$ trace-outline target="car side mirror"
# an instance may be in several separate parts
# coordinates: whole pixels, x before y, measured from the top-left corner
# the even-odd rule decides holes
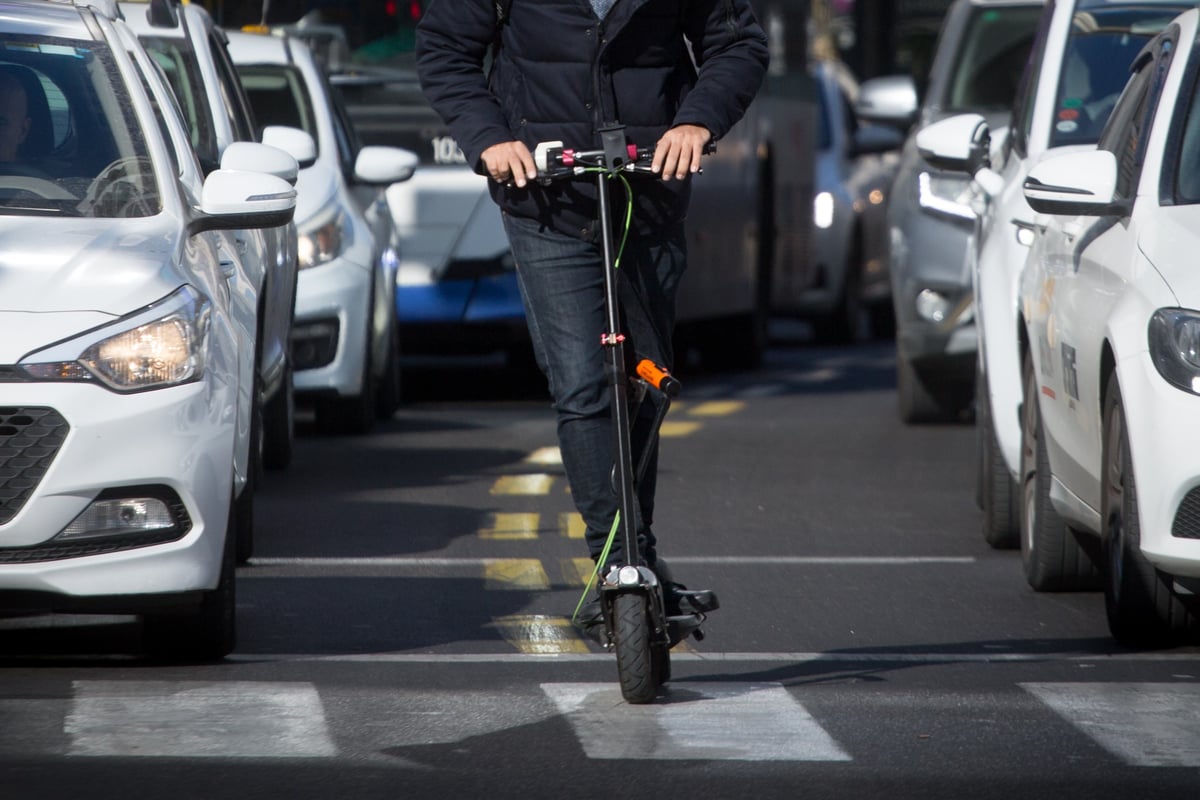
[[[883,124],[906,130],[916,121],[919,105],[916,84],[910,75],[892,75],[869,79],[860,84],[854,113],[864,120],[874,123]]]
[[[304,130],[288,126],[267,126],[262,132],[262,143],[279,149],[291,155],[296,161],[301,169],[311,166],[315,163],[317,155],[316,143],[312,136]]]
[[[1130,203],[1116,196],[1117,176],[1117,162],[1113,153],[1105,150],[1087,150],[1056,155],[1043,159],[1031,169],[1023,185],[1024,195],[1031,208],[1038,212],[1049,214],[1099,216],[1124,215],[1128,213]]]
[[[200,208],[189,223],[189,233],[194,234],[208,230],[237,230],[279,227],[293,220],[297,194],[295,188],[282,179],[265,173],[221,169],[214,172],[207,177],[202,186]]]
[[[282,179],[294,186],[298,178],[299,162],[290,154],[274,146],[250,142],[235,142],[227,146],[221,157],[220,169],[229,170],[266,173]]]
[[[401,148],[386,146],[364,146],[360,150],[355,161],[354,175],[356,180],[366,184],[384,186],[409,180],[413,175],[419,163],[419,157],[411,151]]]
[[[961,114],[929,124],[916,133],[916,145],[919,153],[931,166],[948,171],[964,172],[972,176],[981,169],[990,166],[990,132],[986,119],[980,114]]]

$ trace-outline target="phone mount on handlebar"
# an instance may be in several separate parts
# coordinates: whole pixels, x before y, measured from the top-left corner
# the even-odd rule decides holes
[[[610,174],[614,175],[624,168],[630,149],[625,142],[624,127],[618,124],[611,124],[598,130],[601,137],[601,142],[604,155],[604,162]],[[636,158],[636,148],[632,148],[635,153],[634,158]]]

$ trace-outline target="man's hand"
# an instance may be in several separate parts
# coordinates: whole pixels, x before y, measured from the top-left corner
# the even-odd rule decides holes
[[[704,147],[712,138],[711,133],[703,126],[684,124],[669,129],[656,144],[651,170],[655,173],[661,173],[662,180],[670,180],[672,176],[681,180],[700,170],[700,160]]]
[[[510,141],[494,145],[484,150],[480,156],[488,175],[495,181],[502,184],[514,183],[518,187],[523,188],[527,182],[536,178],[537,172],[533,158],[527,147],[521,141]]]

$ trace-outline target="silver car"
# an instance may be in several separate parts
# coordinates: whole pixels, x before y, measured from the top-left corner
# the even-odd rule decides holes
[[[1040,0],[955,0],[946,14],[924,96],[904,148],[888,205],[889,253],[888,263],[896,328],[898,413],[908,423],[952,419],[971,408],[974,391],[977,342],[971,276],[965,257],[975,219],[970,176],[934,169],[919,155],[914,136],[924,126],[948,116],[969,111],[984,114],[995,129],[1009,117],[1020,77],[1031,47],[1043,4]],[[857,111],[865,119],[898,121],[912,110],[894,99],[917,97],[911,81],[889,77],[863,82]]]

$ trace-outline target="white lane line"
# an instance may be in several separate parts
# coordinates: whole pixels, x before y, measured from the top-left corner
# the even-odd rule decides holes
[[[70,739],[69,756],[139,757],[306,758],[335,756],[338,752],[329,734],[319,694],[312,684],[263,682],[75,681],[72,704],[63,726]]]
[[[1108,751],[1129,765],[1156,767],[1200,767],[1200,685],[1156,683],[1023,683],[1019,684]]]
[[[1200,652],[1182,653],[1126,653],[1087,655],[1071,652],[1049,653],[999,652],[995,653],[925,652],[897,652],[879,651],[820,653],[814,652],[683,652],[672,650],[671,662],[749,663],[770,662],[801,663],[829,662],[838,663],[911,663],[922,664],[1030,662],[1097,663],[1130,662],[1179,662],[1200,664]],[[262,663],[304,661],[346,663],[450,664],[611,662],[614,655],[602,653],[570,654],[535,654],[498,652],[494,653],[368,653],[362,654],[236,653],[226,657],[229,661]]]
[[[541,687],[571,724],[589,759],[608,759],[788,761],[851,761],[851,757],[782,686],[775,684],[729,684],[695,683],[672,685],[651,705],[627,705],[615,684],[547,683]]]

